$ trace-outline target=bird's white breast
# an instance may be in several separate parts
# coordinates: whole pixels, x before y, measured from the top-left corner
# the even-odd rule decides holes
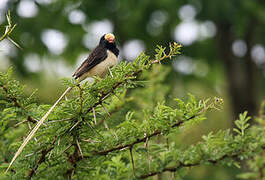
[[[117,56],[113,53],[111,51],[107,50],[107,58],[100,63],[94,67],[89,71],[86,73],[85,74],[82,79],[86,79],[84,78],[89,77],[96,76],[105,77],[105,75],[106,75],[108,71],[108,67],[112,67],[118,64],[118,60]]]

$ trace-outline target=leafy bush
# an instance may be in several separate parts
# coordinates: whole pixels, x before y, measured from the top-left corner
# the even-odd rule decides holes
[[[185,148],[178,144],[170,137],[177,136],[185,129],[206,119],[205,113],[211,110],[219,110],[223,100],[219,98],[211,98],[203,100],[198,100],[192,95],[185,101],[176,98],[173,104],[166,104],[166,96],[169,91],[169,85],[165,84],[164,80],[168,74],[168,69],[162,65],[153,65],[161,61],[179,54],[181,45],[172,42],[169,48],[169,53],[165,52],[166,48],[158,46],[154,60],[143,53],[132,63],[123,62],[110,70],[113,76],[109,75],[105,79],[96,78],[93,84],[86,82],[78,86],[71,79],[64,79],[64,85],[73,87],[72,91],[55,109],[38,131],[8,172],[4,173],[13,155],[21,144],[23,138],[51,106],[46,104],[38,104],[35,95],[35,90],[30,97],[26,97],[23,92],[24,88],[18,81],[12,78],[12,68],[6,73],[0,73],[0,122],[1,128],[0,135],[0,177],[4,179],[21,179],[25,178],[42,179],[95,179],[137,179],[148,178],[166,172],[172,172],[176,178],[182,175],[175,172],[204,164],[219,164],[240,167],[240,163],[247,160],[250,167],[250,172],[238,176],[242,178],[264,178],[264,151],[265,147],[264,110],[261,110],[260,115],[256,118],[257,124],[249,128],[247,112],[241,114],[235,124],[234,135],[228,130],[221,130],[216,133],[210,133],[202,137],[202,141]],[[154,137],[160,137],[159,143]]]

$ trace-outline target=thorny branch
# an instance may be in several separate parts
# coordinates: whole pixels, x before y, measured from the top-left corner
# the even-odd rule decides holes
[[[178,165],[170,167],[163,168],[161,171],[148,172],[150,173],[139,176],[140,179],[143,179],[160,174],[164,172],[175,172],[180,169],[186,167],[190,167],[197,166],[201,164],[200,162],[194,163],[188,163],[186,164],[182,162],[179,162]],[[226,154],[217,159],[210,159],[206,161],[213,164],[219,163],[218,162],[225,159],[226,158],[231,158],[235,159],[239,156],[238,155],[242,153],[242,151],[241,151],[237,153],[232,155]]]
[[[106,155],[110,153],[111,152],[124,149],[133,147],[134,145],[144,142],[146,142],[147,137],[149,140],[150,138],[161,134],[163,132],[159,130],[155,130],[157,131],[153,131],[155,132],[149,135],[146,135],[144,138],[138,139],[135,141],[131,143],[123,145],[119,145],[115,147],[105,150],[101,151],[96,151],[92,152],[92,155]],[[172,128],[177,127],[183,124],[183,121],[180,121],[171,126]],[[84,156],[84,158],[89,158],[92,156]],[[195,117],[194,115],[192,118],[189,119],[191,119]]]
[[[126,80],[122,82],[117,82],[112,88],[109,92],[103,92],[100,97],[98,101],[99,102],[96,102],[93,106],[89,107],[85,113],[87,114],[88,113],[99,105],[101,105],[106,98],[108,96],[113,93],[114,93],[115,89],[116,89],[121,85],[126,83],[128,81]],[[127,76],[130,77],[137,76],[140,72],[141,74],[142,70],[138,70],[140,71],[135,72],[130,75]]]
[[[55,141],[56,143],[56,138],[55,138],[52,143],[52,144],[49,148],[45,149],[44,148],[41,152],[41,155],[36,164],[28,173],[28,179],[31,179],[34,174],[35,174],[37,169],[38,169],[39,165],[46,161],[46,156],[54,147]]]
[[[6,94],[9,99],[14,103],[14,106],[22,109],[25,110],[19,103],[16,97],[11,96],[8,92],[8,90],[4,85],[0,85],[0,88],[2,88]],[[26,121],[30,122],[35,123],[38,121],[36,120],[32,117],[28,115]]]

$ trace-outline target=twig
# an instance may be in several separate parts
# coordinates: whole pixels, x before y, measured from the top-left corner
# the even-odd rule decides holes
[[[0,38],[0,41],[4,40],[5,38],[9,36],[16,26],[16,24],[12,26],[11,16],[10,15],[10,11],[9,10],[7,14],[6,15],[6,17],[8,22],[8,26],[7,24],[6,29],[4,35],[3,34]]]
[[[8,14],[7,12],[6,17],[8,24],[6,27],[5,32],[0,38],[0,42],[6,38],[7,39],[17,47],[22,50],[23,50],[18,43],[17,43],[9,37],[9,36],[15,28],[16,26],[16,24],[12,25],[11,14],[10,16],[10,11],[8,11]]]

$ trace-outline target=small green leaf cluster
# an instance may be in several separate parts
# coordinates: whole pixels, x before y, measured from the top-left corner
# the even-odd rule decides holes
[[[16,123],[20,123],[24,121],[24,120],[28,120],[30,122],[35,122],[37,121],[31,117],[34,116],[34,108],[36,108],[37,107],[35,102],[36,100],[34,96],[36,92],[35,90],[28,98],[24,94],[24,90],[25,86],[21,85],[20,84],[19,82],[11,77],[12,72],[12,68],[10,68],[7,73],[4,73],[0,72],[0,114],[1,132],[7,131],[7,129],[14,125],[16,126]]]
[[[238,178],[245,179],[263,179],[265,178],[264,174],[265,176],[265,101],[263,101],[260,108],[259,115],[256,117],[255,118],[256,124],[250,127],[250,132],[252,137],[255,137],[255,140],[253,142],[253,146],[256,147],[260,145],[258,144],[261,144],[262,150],[257,153],[253,154],[253,157],[247,161],[248,168],[247,172],[238,175]]]
[[[238,134],[242,136],[244,136],[245,132],[245,131],[249,126],[251,124],[247,123],[251,118],[252,117],[247,117],[247,111],[243,112],[245,113],[239,115],[239,120],[237,120],[236,119],[235,124],[237,128],[232,129]]]

